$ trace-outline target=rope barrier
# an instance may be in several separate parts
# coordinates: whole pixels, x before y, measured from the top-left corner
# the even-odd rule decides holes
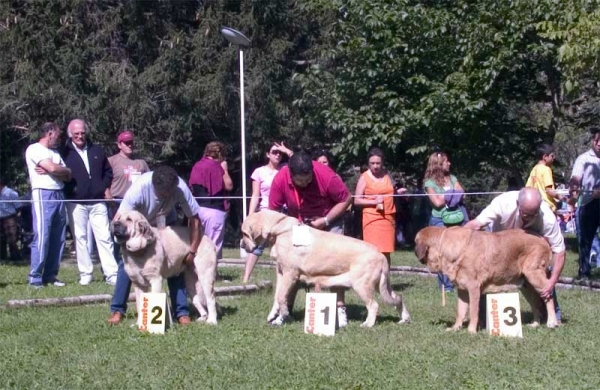
[[[18,200],[0,200],[0,203],[23,203],[46,202],[63,202],[70,203],[68,202],[81,203],[92,203],[114,201],[118,201],[121,199],[94,199],[76,200],[72,199],[56,200],[39,200],[22,199]],[[430,194],[422,193],[413,193],[409,194],[379,195],[385,197],[414,198],[428,197]],[[476,192],[466,192],[461,195],[468,196],[476,196],[499,195],[509,191],[491,191],[487,192],[481,191]],[[195,200],[208,199],[214,200],[221,199],[231,200],[244,199],[244,196],[217,196],[213,197],[208,196],[204,197],[194,197]],[[260,197],[245,196],[246,199],[251,199],[253,198],[260,199]],[[592,191],[582,191],[582,193],[589,192],[594,192]],[[354,198],[358,197],[355,195],[350,195]],[[443,193],[435,195],[444,195]]]

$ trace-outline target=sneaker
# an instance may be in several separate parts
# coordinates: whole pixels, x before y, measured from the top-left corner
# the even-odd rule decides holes
[[[93,279],[91,275],[83,275],[80,277],[79,284],[83,286],[89,285],[92,281]]]
[[[35,289],[41,289],[43,288],[43,284],[41,283],[30,283],[29,286]]]
[[[111,286],[115,286],[116,285],[117,277],[118,276],[114,275],[112,276],[107,278],[105,282],[109,285]]]
[[[341,328],[345,327],[348,325],[348,321],[346,311],[346,307],[344,306],[338,306],[337,309],[337,317],[338,327]]]
[[[63,287],[67,284],[57,279],[55,279],[54,282],[48,283],[50,285],[57,287]]]

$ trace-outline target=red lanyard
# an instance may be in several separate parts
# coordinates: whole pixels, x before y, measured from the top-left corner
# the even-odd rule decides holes
[[[293,184],[294,193],[298,208],[298,219],[301,223],[302,221],[301,214],[300,209],[301,211],[301,205],[299,195],[297,191],[295,186]]]

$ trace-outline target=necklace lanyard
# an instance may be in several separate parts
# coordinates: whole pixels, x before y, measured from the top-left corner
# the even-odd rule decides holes
[[[301,223],[302,222],[301,213],[301,206],[299,194],[295,186],[293,184],[294,193],[298,208],[298,219]]]

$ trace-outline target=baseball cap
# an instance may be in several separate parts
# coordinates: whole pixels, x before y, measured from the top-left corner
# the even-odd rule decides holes
[[[120,133],[119,133],[117,138],[118,142],[124,142],[133,141],[134,137],[132,132],[128,131],[124,131]]]

